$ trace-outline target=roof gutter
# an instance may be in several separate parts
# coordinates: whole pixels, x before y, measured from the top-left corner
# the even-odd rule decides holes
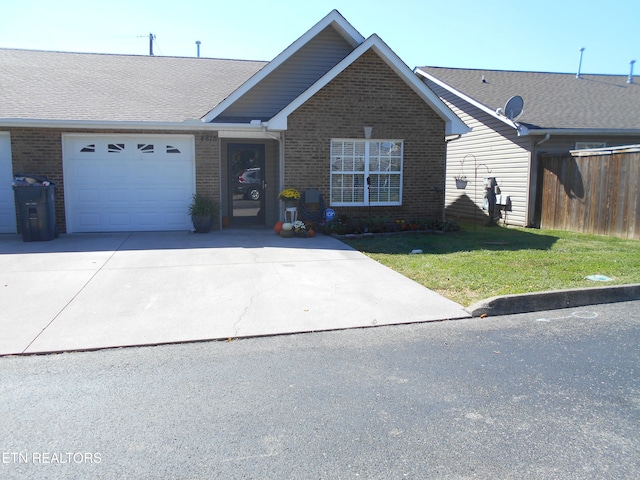
[[[136,130],[152,130],[191,131],[195,130],[212,131],[231,130],[235,131],[242,130],[260,132],[262,131],[262,125],[254,123],[249,124],[243,123],[207,123],[200,120],[189,120],[182,122],[150,122],[128,121],[99,121],[65,120],[31,119],[0,118],[0,127],[11,127],[73,129]]]
[[[588,128],[580,129],[581,128],[570,129],[556,128],[558,129],[549,128],[545,129],[529,128],[521,135],[547,135],[547,134],[556,136],[561,135],[605,135],[628,136],[635,136],[640,135],[640,129],[586,129]]]
[[[414,73],[431,81],[467,102],[518,131],[518,135],[527,135],[527,129],[521,125],[504,116],[498,114],[493,110],[489,108],[485,105],[477,101],[465,94],[426,72],[416,67]],[[524,133],[520,132],[524,129]]]

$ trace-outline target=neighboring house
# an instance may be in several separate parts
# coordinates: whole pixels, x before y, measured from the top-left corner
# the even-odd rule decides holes
[[[277,197],[281,188],[319,189],[326,203],[340,213],[356,216],[383,215],[398,218],[421,217],[441,218],[444,210],[445,137],[468,132],[467,127],[376,34],[364,39],[335,9],[271,62],[49,52],[0,49],[0,206],[2,210],[0,232],[17,232],[10,180],[17,173],[44,175],[56,183],[56,215],[60,232],[183,230],[192,228],[186,213],[191,196],[197,192],[219,199],[222,213],[235,225],[273,225],[282,215],[282,205]],[[258,193],[238,191],[238,184],[249,180],[263,190]],[[371,138],[365,138],[365,127],[371,127]]]
[[[448,216],[480,219],[484,213],[484,177],[495,177],[502,195],[499,205],[502,220],[511,225],[539,227],[540,217],[541,193],[538,187],[541,176],[541,155],[563,155],[575,149],[635,144],[640,142],[640,85],[634,82],[633,76],[595,75],[460,69],[432,67],[419,67],[415,71],[424,81],[473,131],[458,138],[450,138],[447,146],[446,211]],[[520,96],[524,101],[523,113],[519,118],[509,119],[504,109],[507,101],[514,96]],[[454,177],[465,175],[469,182],[465,190],[457,189]]]

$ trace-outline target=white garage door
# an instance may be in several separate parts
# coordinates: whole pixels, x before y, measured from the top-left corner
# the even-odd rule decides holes
[[[68,232],[156,231],[167,230],[187,230],[193,228],[186,212],[195,188],[195,162],[192,136],[170,136],[156,135],[140,136],[118,135],[64,135],[64,166],[65,200]]]
[[[13,179],[12,162],[10,143],[10,137],[8,133],[0,132],[0,233],[16,233],[16,218],[14,194],[11,184]]]

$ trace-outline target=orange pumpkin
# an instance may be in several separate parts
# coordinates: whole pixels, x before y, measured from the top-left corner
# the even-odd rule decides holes
[[[315,231],[312,229],[311,228],[308,232],[308,237],[314,237],[315,235]]]
[[[274,232],[279,235],[282,229],[283,223],[282,221],[277,221],[274,227]]]

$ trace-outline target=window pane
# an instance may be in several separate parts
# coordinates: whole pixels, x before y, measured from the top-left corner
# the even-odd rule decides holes
[[[400,144],[396,142],[381,142],[380,147],[380,154],[386,156],[395,155],[399,155],[400,153]]]
[[[353,171],[354,167],[354,158],[352,157],[345,157],[343,161],[343,171]]]
[[[355,153],[355,146],[354,142],[345,142],[343,147],[343,151],[344,155],[353,156]]]

